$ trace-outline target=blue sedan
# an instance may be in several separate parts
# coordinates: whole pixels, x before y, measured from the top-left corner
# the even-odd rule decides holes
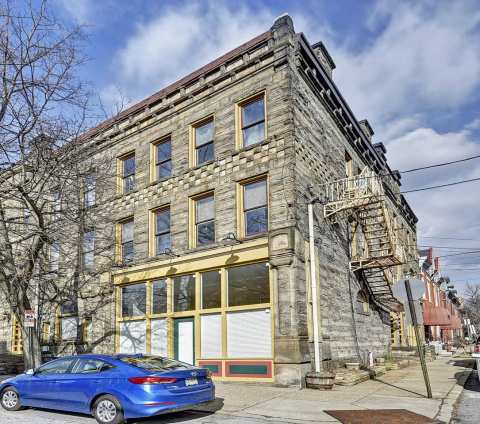
[[[126,419],[152,416],[186,409],[215,399],[215,388],[208,370],[191,366],[187,364],[162,357],[139,355],[99,355],[89,354],[84,355],[60,358],[47,363],[36,369],[6,380],[0,383],[0,402],[5,410],[15,411],[25,407],[36,407],[82,413],[92,414],[100,424],[115,424],[124,423]]]

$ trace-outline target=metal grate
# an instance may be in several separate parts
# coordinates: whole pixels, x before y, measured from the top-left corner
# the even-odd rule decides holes
[[[393,409],[389,410],[339,410],[323,411],[343,423],[344,424],[422,424],[440,424],[441,422],[437,420],[433,420],[427,417],[402,409]]]

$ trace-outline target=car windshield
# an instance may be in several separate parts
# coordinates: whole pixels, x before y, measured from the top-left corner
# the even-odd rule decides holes
[[[190,365],[177,361],[162,357],[154,356],[143,356],[139,357],[131,356],[119,357],[121,361],[138,367],[146,370],[153,371],[166,371],[174,369],[188,369],[192,368]]]

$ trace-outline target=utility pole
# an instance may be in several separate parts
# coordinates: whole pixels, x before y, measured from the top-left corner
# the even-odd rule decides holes
[[[310,267],[310,273],[312,297],[312,309],[313,327],[314,349],[315,372],[319,373],[321,369],[320,364],[319,332],[318,311],[317,284],[316,278],[314,234],[313,215],[313,205],[316,200],[314,197],[308,204],[308,214],[309,236],[309,245]]]
[[[411,289],[410,282],[408,279],[405,279],[405,285],[410,312],[414,328],[417,348],[418,353],[420,360],[422,370],[427,392],[427,397],[432,399],[432,394],[428,372],[425,359],[423,346],[421,344],[422,342],[420,336],[414,302]]]

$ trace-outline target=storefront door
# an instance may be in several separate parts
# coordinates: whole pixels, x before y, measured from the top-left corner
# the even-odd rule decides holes
[[[190,364],[195,364],[194,337],[194,317],[188,318],[179,318],[174,320],[174,337],[175,359]]]

